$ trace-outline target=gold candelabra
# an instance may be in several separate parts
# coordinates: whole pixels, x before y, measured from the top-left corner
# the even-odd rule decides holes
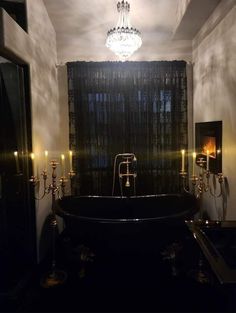
[[[35,197],[36,200],[40,200],[44,198],[46,194],[51,194],[52,198],[52,204],[51,208],[52,212],[52,217],[50,221],[51,226],[52,230],[52,255],[51,270],[45,274],[42,278],[41,283],[42,287],[47,288],[52,287],[63,284],[67,278],[67,273],[64,271],[56,269],[56,232],[58,225],[56,216],[55,205],[56,197],[61,198],[60,193],[60,189],[62,197],[66,196],[65,195],[65,190],[66,184],[68,180],[63,174],[59,180],[60,184],[57,186],[57,177],[56,170],[59,163],[53,159],[50,163],[52,168],[51,182],[48,186],[47,183],[48,175],[46,170],[43,170],[42,174],[43,182],[43,193],[41,197]],[[37,174],[36,176],[31,176],[30,182],[32,183],[34,187],[39,186],[40,182],[40,179]],[[70,181],[72,187],[72,180],[76,173],[71,169],[69,173],[68,173]],[[31,155],[32,160],[34,159],[34,155]],[[61,172],[64,174],[64,171]]]
[[[185,192],[194,194],[198,198],[202,198],[203,194],[209,192],[211,196],[216,198],[223,197],[223,186],[224,180],[223,173],[218,173],[216,174],[210,172],[209,165],[209,151],[207,150],[206,158],[201,156],[197,158],[196,152],[193,152],[192,157],[192,174],[189,178],[187,170],[185,172],[185,150],[182,150],[182,165],[180,173],[180,176],[182,180],[182,185]],[[204,260],[203,255],[201,251],[199,251],[198,262],[196,268],[192,269],[189,273],[189,275],[201,283],[210,283],[210,276],[208,272],[204,266]],[[215,178],[215,174],[217,177],[217,180],[219,184],[219,189],[218,193],[213,190],[210,180]],[[203,209],[200,205],[199,218],[198,222],[202,222],[204,220],[203,213]],[[195,168],[195,163],[198,165],[199,169],[198,173],[196,175]],[[188,185],[188,178],[191,183],[190,188]],[[209,221],[205,221],[206,225]]]
[[[211,173],[209,169],[209,157],[208,155],[206,159],[202,157],[199,157],[196,161],[196,154],[194,151],[193,156],[193,169],[191,177],[189,179],[191,181],[192,189],[188,187],[187,180],[188,180],[188,172],[185,171],[184,166],[183,157],[184,153],[182,151],[182,167],[180,173],[180,175],[182,179],[182,184],[184,191],[190,193],[194,194],[197,198],[201,198],[202,194],[208,192],[214,197],[221,197],[223,194],[223,184],[224,180],[223,173],[219,173],[217,174],[217,178],[219,185],[220,189],[218,193],[214,192],[212,188],[212,187],[210,183],[211,176],[215,175]],[[196,162],[200,169],[198,175],[196,175],[194,167],[195,166],[195,162]]]
[[[56,170],[57,166],[59,163],[57,161],[53,160],[50,162],[52,169],[52,180],[51,184],[47,185],[48,174],[46,170],[43,170],[42,174],[41,175],[43,179],[43,194],[39,197],[35,197],[36,200],[40,200],[44,198],[46,195],[51,193],[56,196],[57,193],[58,198],[61,198],[60,193],[60,189],[62,197],[64,197],[66,193],[65,190],[66,184],[68,181],[67,177],[64,175],[61,176],[59,180],[60,184],[58,185],[57,186],[56,177],[57,179]],[[35,187],[39,186],[40,182],[40,177],[39,179],[38,175],[36,175],[31,176],[30,181],[33,185]],[[70,181],[70,187],[72,187],[72,181],[75,175],[75,172],[71,169],[68,174]]]

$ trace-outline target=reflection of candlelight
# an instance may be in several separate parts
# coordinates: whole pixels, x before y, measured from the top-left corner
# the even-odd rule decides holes
[[[19,163],[18,152],[16,151],[14,151],[14,155],[16,164],[16,172],[19,173],[20,171],[19,167]]]
[[[185,149],[181,150],[182,158],[182,164],[181,171],[184,172],[185,170],[185,150],[183,150]]]
[[[72,157],[73,153],[70,149],[69,154],[69,161],[70,171],[71,173],[73,169],[72,168]]]
[[[64,177],[65,177],[65,158],[64,154],[61,154],[61,176]]]

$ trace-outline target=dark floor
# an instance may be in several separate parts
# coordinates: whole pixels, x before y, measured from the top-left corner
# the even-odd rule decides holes
[[[84,245],[73,246],[62,238],[59,244],[60,252],[57,256],[57,268],[63,270],[67,273],[67,279],[65,283],[56,287],[44,288],[40,285],[43,276],[50,268],[50,258],[38,267],[30,283],[21,295],[16,299],[6,299],[1,311],[14,312],[143,312],[230,312],[229,298],[223,287],[218,284],[216,279],[206,263],[204,263],[202,268],[207,274],[207,280],[200,283],[195,279],[198,267],[198,260],[199,252],[192,241],[188,239],[184,245],[178,242],[165,247],[161,250],[154,253],[136,254],[119,253],[115,254],[103,253],[92,255]],[[176,259],[171,258],[173,253],[174,248]]]

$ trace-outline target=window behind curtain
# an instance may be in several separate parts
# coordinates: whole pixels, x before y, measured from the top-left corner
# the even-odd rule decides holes
[[[115,155],[119,153],[130,152],[135,153],[137,158],[137,194],[175,193],[180,191],[179,171],[180,167],[180,149],[187,149],[187,92],[186,63],[182,61],[176,61],[170,62],[163,61],[157,62],[72,62],[67,64],[68,73],[69,95],[70,129],[70,146],[76,153],[73,162],[77,175],[75,181],[74,190],[76,194],[87,195],[111,195],[112,189],[113,163]],[[118,188],[115,193],[119,195]]]

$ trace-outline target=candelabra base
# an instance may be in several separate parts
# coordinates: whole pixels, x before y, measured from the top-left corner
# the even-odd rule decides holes
[[[49,288],[57,286],[64,284],[67,279],[67,273],[63,271],[59,270],[55,270],[53,271],[47,272],[41,279],[40,285],[44,288]]]

